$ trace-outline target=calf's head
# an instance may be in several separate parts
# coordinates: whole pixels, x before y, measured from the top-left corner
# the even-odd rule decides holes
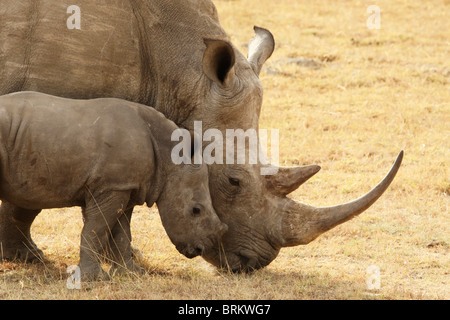
[[[208,183],[208,169],[206,165],[190,165],[181,164],[171,166],[171,171],[168,175],[162,192],[157,202],[158,210],[159,210],[162,223],[170,239],[179,252],[190,258],[200,255],[206,250],[210,250],[213,245],[217,245],[219,239],[228,230],[227,225],[220,221],[212,205]]]

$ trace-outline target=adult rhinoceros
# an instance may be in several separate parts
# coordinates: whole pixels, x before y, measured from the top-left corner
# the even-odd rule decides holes
[[[270,31],[255,27],[256,35],[249,45],[248,59],[244,57],[231,42],[219,22],[215,6],[208,0],[104,0],[100,1],[78,0],[45,0],[25,1],[3,0],[0,9],[0,94],[29,89],[70,98],[118,97],[153,106],[179,125],[192,130],[194,120],[202,120],[203,130],[215,128],[223,132],[227,129],[257,129],[262,102],[262,86],[258,76],[263,64],[273,52],[274,41]],[[361,198],[350,203],[333,207],[314,208],[285,197],[319,170],[317,166],[278,168],[277,174],[270,176],[260,176],[262,164],[214,164],[210,166],[210,189],[214,206],[220,219],[230,227],[224,236],[220,247],[203,253],[205,259],[215,265],[237,270],[246,270],[266,266],[275,258],[282,247],[308,243],[324,232],[362,212],[378,199],[393,179],[401,163],[401,154],[391,171],[377,187]],[[30,226],[35,217],[33,212],[3,202],[0,214],[0,240],[3,256],[17,255],[24,257],[39,251],[31,240]]]

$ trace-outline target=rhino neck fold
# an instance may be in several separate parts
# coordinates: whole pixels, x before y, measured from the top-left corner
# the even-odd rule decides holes
[[[130,1],[131,9],[135,19],[138,41],[138,46],[140,62],[140,77],[138,95],[136,102],[151,106],[156,106],[157,102],[155,98],[158,96],[158,79],[156,78],[157,72],[155,72],[157,65],[153,52],[151,49],[151,40],[150,36],[152,31],[151,29],[154,24],[158,23],[159,19],[152,11],[150,6],[144,2],[139,0],[140,1]]]
[[[209,36],[227,39],[227,35],[221,27],[213,4],[206,2],[192,4],[190,1],[160,1],[134,0],[129,2],[134,19],[133,23],[136,29],[140,63],[139,70],[140,76],[136,102],[151,106],[164,113],[167,118],[173,120],[179,125],[188,121],[192,112],[200,106],[203,98],[206,85],[201,65],[203,52],[205,47],[202,36]],[[199,13],[203,14],[199,20]]]
[[[165,118],[163,114],[152,108],[139,108],[140,113],[147,123],[149,128],[149,137],[151,141],[151,145],[153,146],[154,157],[153,161],[154,165],[154,173],[152,179],[151,178],[152,183],[149,190],[146,201],[148,206],[150,206],[158,200],[164,187],[167,175],[170,173],[171,169],[174,165],[171,158],[171,151],[175,144],[171,139],[172,132],[178,128],[175,123]]]
[[[150,184],[146,199],[147,206],[151,207],[159,198],[164,187],[164,176],[166,168],[163,164],[163,160],[162,160],[159,148],[155,138],[150,133],[150,138],[152,142],[154,154],[153,164],[154,170],[153,175],[151,179],[152,183]]]

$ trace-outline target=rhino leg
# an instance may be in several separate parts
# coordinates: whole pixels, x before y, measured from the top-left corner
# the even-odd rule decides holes
[[[126,209],[122,215],[118,218],[117,222],[113,228],[111,234],[109,241],[109,258],[112,263],[111,269],[112,273],[129,271],[141,274],[145,274],[145,269],[138,266],[133,260],[135,249],[131,245],[131,239],[132,239],[130,226],[133,207]]]
[[[97,196],[89,192],[86,201],[86,206],[82,207],[84,224],[81,235],[80,258],[80,265],[82,280],[86,281],[93,280],[105,280],[109,279],[108,274],[102,269],[100,264],[103,259],[104,255],[108,253],[109,241],[113,230],[124,210],[127,206],[130,196],[130,192],[125,192],[113,191]]]
[[[5,201],[2,201],[0,209],[0,260],[16,260],[26,262],[31,262],[35,260],[39,260],[41,261],[45,259],[43,252],[39,249],[31,238],[30,229],[32,223],[41,210],[30,210],[22,208]]]

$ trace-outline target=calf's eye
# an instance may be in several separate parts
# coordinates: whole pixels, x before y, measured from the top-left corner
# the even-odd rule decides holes
[[[194,207],[192,212],[194,216],[197,216],[201,214],[201,211],[199,207]]]

